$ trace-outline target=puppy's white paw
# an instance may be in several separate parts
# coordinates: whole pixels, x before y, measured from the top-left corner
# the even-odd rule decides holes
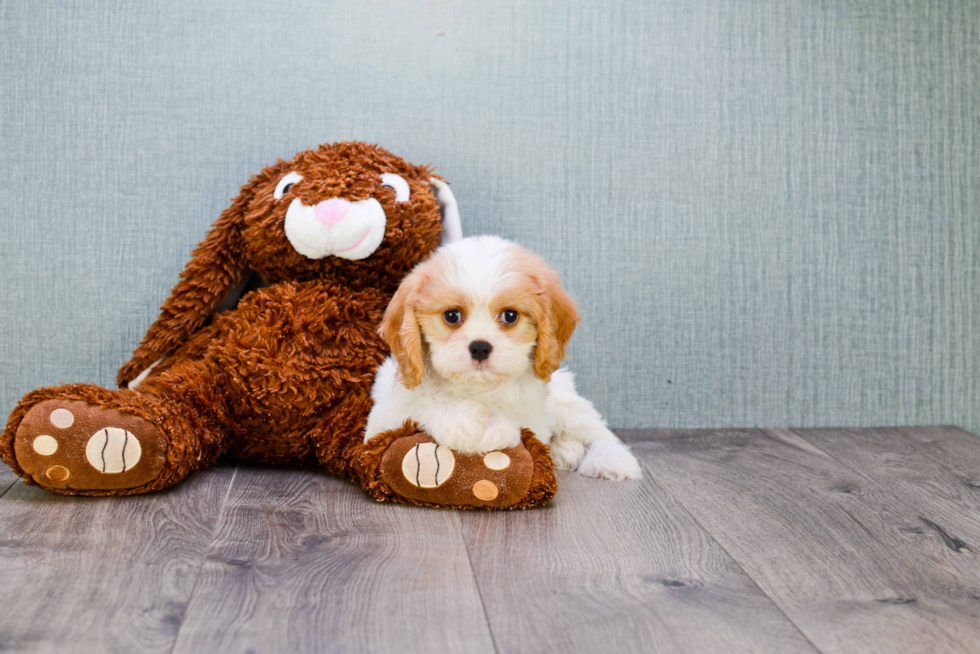
[[[472,406],[462,405],[453,409],[440,412],[435,418],[421,423],[423,427],[438,444],[460,452],[470,452],[475,451],[474,444],[479,443],[484,436],[488,426],[488,412],[481,406],[474,404]]]
[[[487,452],[515,447],[521,443],[521,428],[509,420],[496,416],[491,416],[488,424],[479,443],[477,451],[482,452]]]
[[[579,466],[585,455],[586,451],[585,447],[581,442],[570,439],[554,439],[550,445],[551,457],[557,469],[566,470],[574,470]]]
[[[629,450],[627,446],[618,440],[598,440],[591,445],[577,470],[582,475],[593,477],[617,480],[638,479],[643,475],[639,463]]]

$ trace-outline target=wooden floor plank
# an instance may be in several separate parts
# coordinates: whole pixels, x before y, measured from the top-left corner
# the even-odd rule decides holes
[[[0,498],[19,480],[18,476],[4,463],[0,462]]]
[[[823,429],[791,430],[795,435],[810,442],[845,465],[889,492],[917,513],[920,524],[907,527],[931,533],[933,538],[960,553],[964,549],[980,553],[980,486],[973,484],[980,472],[980,440],[954,428],[952,434],[931,433],[948,443],[963,443],[957,461],[940,453],[926,441],[931,437],[919,434],[919,429],[876,428],[872,429]],[[973,556],[952,557],[955,565],[975,567],[979,561]],[[974,465],[969,465],[967,456],[973,456]],[[955,472],[954,467],[971,473]]]
[[[574,473],[560,473],[559,492],[551,507],[516,513],[467,512],[459,514],[496,645],[501,652],[815,652],[801,634],[693,518],[649,475],[641,481],[616,482],[586,478]]]
[[[923,455],[942,465],[954,473],[959,480],[973,492],[980,492],[980,437],[955,426],[938,426],[936,427],[920,427],[899,429],[905,436],[922,445]]]
[[[433,652],[442,651],[493,652],[494,648],[455,512],[378,503],[350,484],[317,471],[242,467],[231,491],[175,647],[175,652],[223,651],[342,652]]]
[[[822,652],[848,654],[859,652],[976,652],[980,636],[980,604],[975,595],[980,586],[980,568],[969,551],[955,552],[921,528],[917,509],[844,466],[810,442],[789,432],[728,431],[633,434],[636,452],[668,489],[705,527]]]
[[[172,646],[235,469],[226,467],[198,474],[168,491],[142,496],[101,498],[61,497],[17,482],[0,500],[0,632],[0,650],[15,652],[168,652]]]

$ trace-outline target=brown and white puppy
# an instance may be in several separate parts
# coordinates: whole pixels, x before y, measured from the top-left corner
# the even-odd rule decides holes
[[[557,275],[541,258],[511,242],[491,235],[464,239],[442,247],[404,279],[384,315],[380,331],[393,353],[378,371],[372,391],[374,405],[367,423],[365,440],[413,419],[440,444],[461,452],[483,453],[515,446],[521,442],[520,428],[532,429],[538,439],[551,446],[552,457],[559,468],[576,469],[584,475],[614,479],[640,478],[640,467],[628,448],[612,433],[590,402],[576,394],[572,373],[558,369],[579,318],[574,301],[563,288]]]

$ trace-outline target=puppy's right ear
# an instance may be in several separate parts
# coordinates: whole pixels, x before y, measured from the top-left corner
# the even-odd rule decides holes
[[[117,382],[124,387],[152,364],[172,353],[203,325],[211,311],[219,305],[226,295],[243,277],[247,269],[247,264],[242,235],[245,213],[259,185],[267,179],[263,173],[253,177],[216,221],[207,236],[192,253],[192,258],[181,274],[181,278],[161,308],[161,314],[151,327],[129,361],[119,370]]]
[[[416,269],[404,279],[386,309],[379,330],[380,335],[386,340],[397,362],[401,380],[405,387],[411,389],[421,384],[425,371],[425,355],[423,350],[421,329],[415,311],[418,296],[424,277],[424,272]]]

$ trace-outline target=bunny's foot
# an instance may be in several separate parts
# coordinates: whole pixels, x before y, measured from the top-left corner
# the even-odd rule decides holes
[[[4,452],[7,461],[27,482],[56,493],[94,495],[123,494],[156,490],[167,462],[168,445],[165,436],[154,424],[133,414],[79,399],[54,398],[45,400],[28,407]]]
[[[158,477],[166,461],[166,439],[154,425],[138,417],[115,410],[75,400],[48,400],[33,407],[25,416],[14,438],[14,451],[18,464],[33,481],[46,490],[61,491],[100,491],[133,489],[148,484]]]
[[[484,454],[463,454],[440,445],[410,422],[400,429],[379,434],[363,445],[354,462],[355,477],[376,499],[428,506],[453,508],[524,509],[544,504],[552,498],[557,488],[553,464],[546,446],[536,439],[530,431],[522,430],[522,444]]]

